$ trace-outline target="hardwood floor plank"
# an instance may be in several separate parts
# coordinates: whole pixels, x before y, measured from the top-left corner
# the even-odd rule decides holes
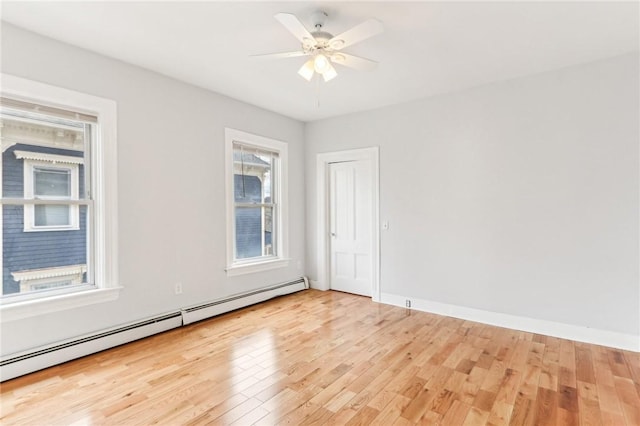
[[[252,425],[258,422],[263,418],[269,414],[269,412],[263,408],[258,406],[232,423],[229,425],[236,426],[241,426]]]
[[[490,412],[480,410],[475,407],[471,407],[463,423],[464,426],[482,426],[486,424]]]
[[[557,419],[557,424],[565,426],[579,426],[579,418],[577,413],[575,412],[568,411],[562,408],[558,408]]]
[[[366,405],[365,407],[358,411],[355,416],[354,416],[344,425],[349,426],[354,426],[358,425],[365,426],[369,425],[379,414],[379,411],[372,408]]]
[[[371,426],[385,426],[391,424],[400,416],[403,411],[411,401],[411,399],[400,395],[396,395],[394,399],[389,402],[371,422]]]
[[[586,383],[595,384],[595,377],[591,352],[587,344],[576,344],[575,350],[576,358],[576,376],[577,380]]]
[[[598,426],[602,425],[602,417],[599,406],[597,400],[594,400],[580,397],[578,400],[579,410],[579,416],[580,424],[584,426]]]
[[[453,400],[450,408],[446,412],[443,417],[442,421],[444,425],[459,426],[463,425],[470,409],[472,409],[470,405],[465,403],[458,400]]]
[[[213,406],[205,406],[201,413],[185,422],[186,425],[194,425],[213,422],[216,419],[245,401],[250,399],[241,394],[236,394]],[[115,424],[121,424],[134,423],[135,418],[126,418],[128,419],[117,420]]]
[[[496,393],[486,391],[481,389],[477,394],[472,406],[488,413],[490,412],[492,408],[496,398]]]
[[[536,400],[536,408],[535,425],[553,425],[557,424],[557,394],[555,391],[544,388],[539,388]]]
[[[117,425],[284,424],[307,425],[344,424],[405,425],[573,425],[640,425],[640,354],[507,329],[375,303],[366,298],[342,293],[310,290],[280,298],[131,343],[6,382],[0,386],[0,424],[5,425]]]
[[[513,409],[513,405],[508,404],[503,401],[496,401],[493,406],[488,418],[487,425],[505,425],[509,423]]]
[[[533,400],[521,393],[516,397],[510,419],[509,420],[509,425],[517,426],[533,426],[535,419],[535,404]]]

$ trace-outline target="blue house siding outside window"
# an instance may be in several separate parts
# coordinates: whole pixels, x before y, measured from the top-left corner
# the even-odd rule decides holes
[[[263,255],[262,250],[262,209],[254,208],[236,208],[235,216],[236,236],[236,253],[237,258],[246,258],[257,257]],[[262,182],[257,176],[241,175],[234,175],[234,185],[235,201],[246,203],[261,203],[263,188]],[[265,228],[264,235],[264,241],[266,247],[272,245],[272,232]]]
[[[238,258],[246,258],[262,256],[262,217],[260,209],[250,208],[237,208],[235,216],[236,232],[236,250]],[[255,176],[237,175],[234,176],[235,202],[261,202],[262,186],[259,178]]]
[[[2,247],[3,261],[3,295],[20,292],[20,283],[14,280],[12,273],[29,270],[74,265],[87,265],[87,206],[79,206],[79,230],[46,230],[35,232],[24,232],[25,206],[5,205],[3,209],[3,243]],[[24,174],[25,160],[16,158],[15,151],[25,151],[74,157],[83,157],[83,152],[22,144],[17,144],[6,150],[2,155],[3,167],[3,189],[5,198],[24,198]],[[79,194],[84,193],[84,165],[78,164],[78,172]],[[86,283],[86,272],[81,279]]]

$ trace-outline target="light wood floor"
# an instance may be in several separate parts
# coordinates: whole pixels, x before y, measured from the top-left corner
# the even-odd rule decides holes
[[[640,354],[489,326],[373,303],[369,299],[341,293],[309,290],[168,332],[3,383],[1,387],[2,409],[1,424],[172,424],[350,424],[537,425],[640,425]]]

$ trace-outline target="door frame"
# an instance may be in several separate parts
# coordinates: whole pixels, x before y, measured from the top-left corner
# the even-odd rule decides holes
[[[319,288],[323,290],[330,290],[330,248],[329,229],[329,163],[364,160],[369,161],[371,168],[371,198],[372,202],[371,247],[372,268],[371,273],[371,295],[374,302],[380,302],[380,265],[379,198],[379,146],[366,148],[323,153],[318,153],[316,162],[317,176],[317,226],[316,233],[318,245],[317,263]]]

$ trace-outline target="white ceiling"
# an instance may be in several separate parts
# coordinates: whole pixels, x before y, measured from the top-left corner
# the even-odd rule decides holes
[[[2,20],[50,37],[128,62],[303,121],[309,121],[408,101],[455,90],[614,56],[639,50],[639,6],[636,2],[327,2],[22,2],[2,1]],[[295,50],[300,46],[295,38],[272,17],[277,12],[293,12],[311,29],[310,14],[319,8],[330,14],[325,30],[336,35],[373,16],[384,22],[385,32],[344,50],[381,62],[375,71],[363,72],[336,66],[339,76],[328,83],[303,80],[296,72],[306,58],[263,60],[251,59],[248,55]]]

